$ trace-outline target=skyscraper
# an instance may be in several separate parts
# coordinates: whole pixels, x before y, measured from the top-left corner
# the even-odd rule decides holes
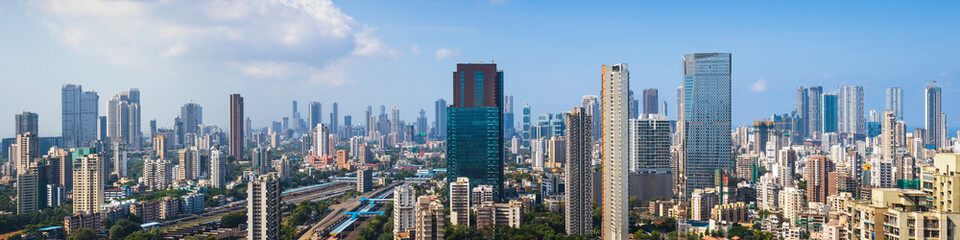
[[[601,109],[596,95],[584,95],[581,103],[581,107],[585,109],[583,114],[590,116],[593,125],[591,128],[591,135],[594,141],[598,141],[601,136],[601,117],[602,119]]]
[[[400,118],[400,111],[399,107],[395,106],[394,105],[391,109],[390,121],[391,125],[391,131],[392,133],[396,133],[399,138],[402,139],[403,135],[403,124]]]
[[[679,193],[683,199],[695,190],[714,186],[714,172],[719,169],[732,171],[734,164],[731,151],[731,80],[732,58],[731,53],[696,53],[683,56],[683,104],[681,108],[681,120],[678,121],[681,134],[678,171],[681,190]]]
[[[281,215],[280,209],[281,201],[281,193],[280,180],[276,173],[270,173],[259,176],[256,180],[250,181],[247,191],[247,239],[251,240],[274,239],[280,239]]]
[[[522,138],[527,141],[531,140],[531,132],[532,116],[531,110],[529,104],[525,103],[523,107],[522,108],[522,131],[523,133]]]
[[[592,141],[593,124],[591,112],[582,107],[573,109],[565,118],[567,139],[566,143],[565,192],[565,228],[568,235],[578,234],[585,236],[592,234],[593,224],[592,212],[593,208],[592,179],[593,174],[592,159],[593,146]]]
[[[943,147],[943,143],[941,141],[941,135],[946,133],[942,132],[943,124],[941,105],[941,88],[937,86],[926,86],[924,94],[925,110],[924,114],[925,118],[925,126],[927,139],[925,139],[925,144],[934,146],[937,148]]]
[[[863,90],[863,86],[841,86],[840,89],[838,103],[838,129],[840,132],[863,136],[866,132],[866,121],[864,113]]]
[[[239,94],[232,94],[230,97],[230,140],[229,144],[230,150],[230,156],[234,157],[237,160],[243,160],[244,144],[244,106],[243,97]]]
[[[425,115],[426,114],[424,109],[420,109],[422,110],[419,112],[419,116],[417,119],[417,124],[416,126],[418,135],[419,134],[426,134],[428,131],[427,123],[427,119]]]
[[[643,100],[644,98],[643,107],[643,114],[660,114],[658,107],[659,104],[658,89],[652,88],[643,89]]]
[[[140,94],[139,90],[134,88],[127,91],[118,93],[111,98],[108,102],[107,109],[107,135],[111,142],[125,145],[132,149],[139,150],[141,138],[142,138],[140,112]]]
[[[498,70],[496,64],[457,64],[457,71],[453,73],[453,104],[448,108],[447,163],[449,173],[448,181],[453,182],[460,177],[466,177],[470,179],[471,188],[480,185],[492,185],[494,189],[494,197],[499,202],[503,197],[503,170],[504,170],[502,105],[503,97],[503,72]]]
[[[180,119],[183,123],[184,133],[191,133],[199,135],[200,130],[199,125],[203,124],[202,117],[202,108],[199,104],[195,103],[187,103],[181,107]]]
[[[514,99],[512,95],[505,96],[503,106],[503,122],[505,134],[504,135],[506,139],[512,137],[515,132],[514,129],[514,112],[513,107]]]
[[[436,136],[438,140],[445,140],[447,132],[447,104],[446,100],[442,99],[435,100],[435,118],[434,122],[436,131]]]
[[[339,127],[338,104],[337,102],[333,102],[330,122],[330,131],[331,133],[336,135],[339,131],[338,130]]]
[[[902,87],[890,87],[886,89],[886,106],[885,110],[889,110],[894,112],[895,120],[898,121],[903,120],[903,91]]]
[[[808,104],[807,123],[806,128],[807,132],[806,136],[814,136],[818,132],[824,132],[820,127],[821,120],[819,118],[824,115],[820,112],[822,112],[821,103],[823,91],[821,86],[812,86],[808,89],[809,93],[808,97],[809,101]]]
[[[603,210],[601,231],[603,239],[623,240],[628,238],[629,233],[628,204],[628,170],[629,166],[628,159],[628,119],[631,114],[631,107],[629,72],[625,63],[611,65],[603,65],[601,71],[602,92],[601,96],[602,114],[602,154],[603,158],[602,165],[602,182],[603,186],[602,201]]]
[[[808,131],[811,119],[809,115],[810,111],[810,106],[809,108],[810,101],[809,90],[805,87],[801,86],[797,88],[797,95],[796,112],[797,116],[800,120],[798,126],[795,127],[799,131],[795,133],[792,133],[800,139],[802,139],[807,136],[812,136],[813,134]],[[818,122],[814,124],[820,124]]]
[[[16,114],[15,117],[16,126],[15,127],[15,134],[20,134],[28,132],[31,132],[39,136],[38,127],[38,115],[35,113],[25,111],[20,114]]]
[[[822,133],[833,133],[838,131],[838,113],[839,109],[838,102],[838,95],[834,93],[828,93],[822,95],[821,102],[821,117],[820,115],[821,122],[819,123]]]
[[[629,118],[636,118],[639,116],[640,112],[639,100],[634,96],[634,92],[630,89],[628,95],[629,101],[628,99],[629,107]]]
[[[315,127],[320,123],[322,123],[322,104],[318,102],[314,101],[313,101],[309,103],[308,115],[309,119],[309,124],[308,128],[311,129]]]
[[[97,123],[99,114],[98,109],[99,98],[96,92],[92,91],[83,92],[81,85],[67,84],[62,87],[62,137],[61,142],[64,148],[88,147],[92,141],[97,140]]]
[[[104,189],[105,183],[104,178],[105,167],[102,157],[98,154],[96,149],[88,148],[78,148],[73,154],[73,208],[74,214],[81,213],[95,213],[100,212],[100,207],[104,202]]]

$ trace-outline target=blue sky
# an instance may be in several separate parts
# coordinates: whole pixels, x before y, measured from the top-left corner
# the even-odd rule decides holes
[[[505,73],[505,92],[515,96],[516,109],[529,102],[535,113],[567,111],[578,104],[583,94],[599,94],[599,72],[601,64],[629,63],[632,89],[659,88],[661,101],[668,101],[671,116],[676,113],[675,89],[680,83],[682,54],[697,52],[729,52],[733,54],[733,121],[737,125],[793,110],[797,85],[823,85],[826,92],[836,91],[838,85],[864,85],[866,109],[883,110],[884,87],[904,87],[906,120],[911,127],[922,125],[922,89],[934,78],[944,87],[943,108],[951,125],[959,127],[960,111],[951,106],[959,100],[960,60],[954,55],[960,51],[960,19],[953,14],[960,8],[956,2],[896,2],[890,1],[839,3],[823,1],[786,2],[750,1],[621,2],[539,1],[307,1],[190,1],[136,2],[90,0],[68,1],[0,1],[0,81],[6,84],[0,97],[0,127],[0,136],[12,135],[13,115],[23,110],[39,113],[41,136],[60,135],[60,85],[76,82],[101,94],[101,115],[106,114],[104,104],[114,93],[131,88],[141,89],[143,120],[157,119],[161,127],[170,127],[182,104],[193,101],[204,106],[204,121],[226,127],[228,94],[241,92],[247,100],[246,113],[259,128],[290,114],[290,101],[298,100],[304,113],[308,101],[322,101],[326,115],[337,100],[342,115],[361,116],[367,105],[400,106],[404,120],[413,121],[422,107],[431,119],[434,99],[451,97],[451,73],[460,62],[495,61]]]

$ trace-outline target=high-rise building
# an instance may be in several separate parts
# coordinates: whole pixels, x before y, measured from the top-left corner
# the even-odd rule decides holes
[[[274,239],[280,239],[281,216],[280,208],[281,202],[281,188],[279,178],[276,173],[270,173],[259,176],[256,180],[250,181],[247,191],[247,239],[251,240]]]
[[[838,129],[840,132],[857,135],[865,135],[866,131],[866,121],[864,109],[863,92],[863,86],[841,86],[840,89],[838,103]]]
[[[72,154],[70,150],[58,148],[55,147],[50,149],[44,157],[52,168],[51,171],[54,180],[47,183],[58,185],[70,189],[73,185],[73,173],[72,166],[73,168]]]
[[[941,107],[941,88],[937,86],[926,86],[924,93],[925,110],[924,114],[925,118],[924,126],[928,137],[924,140],[926,145],[931,145],[937,148],[943,147],[945,143],[941,141],[941,135],[947,135],[943,130],[944,126],[943,125],[944,119],[942,119],[943,114]]]
[[[658,107],[659,104],[658,89],[652,88],[643,89],[643,114],[660,114]]]
[[[105,173],[105,166],[102,158],[95,148],[78,148],[73,153],[73,208],[74,214],[83,213],[96,213],[100,212],[100,205],[104,203],[104,191],[105,183],[104,179]]]
[[[136,150],[140,150],[140,144],[142,136],[141,127],[141,115],[140,94],[139,90],[134,88],[127,91],[118,93],[111,98],[108,102],[107,109],[107,136],[111,142],[120,143]]]
[[[244,134],[244,106],[243,97],[239,94],[232,94],[230,97],[230,140],[229,144],[230,150],[230,156],[235,158],[237,160],[242,160],[245,146],[244,145],[245,141]]]
[[[802,139],[807,136],[814,136],[808,130],[812,124],[810,122],[811,120],[809,115],[810,111],[810,107],[809,106],[810,102],[809,89],[806,87],[801,86],[797,88],[796,118],[799,118],[798,125],[796,128],[799,131],[793,134]],[[820,124],[818,122],[813,124]]]
[[[525,104],[522,108],[522,139],[529,141],[531,138],[532,113],[529,104]]]
[[[200,160],[196,158],[197,156],[197,150],[194,148],[186,148],[179,151],[179,165],[178,180],[195,180],[198,176],[194,174],[198,167],[197,163]]]
[[[829,161],[824,156],[812,156],[807,161],[807,169],[804,178],[807,182],[806,194],[808,202],[812,202],[827,203],[827,197],[829,190],[827,173],[828,169],[827,165]]]
[[[199,104],[195,103],[187,103],[181,107],[180,119],[183,123],[184,133],[190,133],[199,134],[199,125],[203,124],[202,117],[202,108]]]
[[[112,143],[113,151],[113,170],[112,174],[114,174],[119,178],[126,177],[127,173],[127,151],[126,146],[118,142]]]
[[[330,134],[328,129],[322,122],[315,127],[313,135],[314,135],[314,142],[312,151],[315,156],[325,157],[325,155],[333,155],[329,152],[330,146],[328,135]]]
[[[628,104],[629,118],[635,118],[639,117],[640,111],[639,101],[634,95],[634,94],[633,90],[629,90],[628,93]]]
[[[271,166],[270,150],[262,147],[258,147],[253,149],[252,156],[252,162],[253,168],[256,174],[261,175],[267,174],[270,170]]]
[[[429,196],[420,196],[417,200],[415,214],[416,212],[416,221],[415,240],[440,240],[444,239],[444,227],[446,219],[445,218],[444,208],[441,202]]]
[[[447,129],[447,105],[446,100],[442,99],[435,100],[435,114],[434,127],[436,130],[436,135],[435,133],[437,139],[442,140],[446,139]]]
[[[639,119],[629,119],[629,130],[630,136],[629,143],[630,169],[634,172],[658,172],[665,173],[671,171],[671,153],[670,149],[671,145],[671,125],[670,121],[666,116],[659,114],[643,114]]]
[[[28,132],[31,132],[39,136],[38,127],[38,115],[35,113],[25,111],[20,114],[15,114],[15,124],[16,122],[15,130],[15,134],[20,134]]]
[[[405,234],[409,237],[416,227],[416,192],[412,186],[399,186],[394,189],[393,196],[394,196],[393,207],[393,236],[399,236]]]
[[[813,86],[808,89],[808,102],[807,123],[806,128],[807,132],[806,136],[813,136],[817,133],[820,132],[820,133],[824,132],[820,127],[821,120],[820,118],[823,114],[824,109],[821,107],[821,103],[823,91],[821,86]]]
[[[364,168],[362,168],[356,171],[356,190],[361,193],[364,193],[372,190],[373,184],[372,174],[372,170]]]
[[[735,165],[732,157],[731,146],[731,80],[732,58],[730,53],[696,53],[683,56],[683,94],[683,103],[681,107],[681,120],[678,121],[680,134],[679,169],[678,176],[680,176],[681,198],[690,194],[695,189],[714,187],[714,172],[719,169],[732,171]]]
[[[882,128],[879,140],[881,148],[881,156],[884,161],[894,162],[898,167],[900,162],[895,159],[896,155],[895,151],[897,146],[896,141],[896,128],[897,122],[895,112],[896,111],[888,110],[882,112],[881,126]]]
[[[309,103],[308,109],[308,113],[309,123],[308,128],[311,129],[315,127],[319,124],[322,123],[322,104],[319,102],[313,101]]]
[[[827,94],[822,94],[820,111],[821,110],[820,121],[819,123],[822,133],[833,133],[838,131],[839,111],[838,100],[838,95],[834,93],[825,93]]]
[[[503,127],[505,132],[504,136],[507,138],[511,137],[515,134],[514,117],[514,112],[513,108],[514,98],[511,94],[507,96],[505,96],[503,104]]]
[[[459,177],[456,181],[449,184],[450,189],[449,194],[451,223],[455,225],[469,225],[470,221],[470,216],[469,211],[471,207],[471,196],[470,179],[466,177]]]
[[[41,209],[45,202],[41,197],[42,191],[39,190],[41,186],[46,187],[43,174],[43,167],[35,166],[20,172],[16,175],[17,185],[16,198],[17,196],[16,206],[17,214],[22,214],[31,212],[35,212]]]
[[[100,116],[96,119],[98,119],[97,124],[99,127],[99,131],[97,135],[97,140],[101,141],[102,142],[108,142],[108,138],[107,131],[108,127],[107,122],[107,117],[105,116]]]
[[[593,183],[592,178],[593,174],[592,159],[593,139],[592,134],[594,126],[592,113],[583,107],[575,108],[565,116],[567,130],[565,180],[565,228],[568,235],[578,234],[585,236],[593,234],[593,203],[592,195]]]
[[[903,120],[903,91],[902,87],[890,87],[886,89],[886,106],[885,110],[889,110],[894,112],[895,120],[899,121]]]
[[[417,134],[426,134],[428,131],[426,114],[424,109],[421,109],[419,113],[419,117],[417,119],[417,123],[416,128]]]
[[[99,114],[98,109],[99,98],[96,92],[92,91],[83,91],[81,85],[67,84],[62,87],[62,147],[67,148],[88,147],[92,141],[97,140],[97,123]]]
[[[503,72],[498,70],[496,64],[457,64],[457,71],[453,73],[453,104],[447,109],[448,115],[447,153],[448,181],[452,182],[461,177],[469,178],[471,186],[482,185],[493,185],[495,197],[498,201],[503,198],[503,186],[504,154],[502,108],[503,94]]]
[[[558,137],[554,136],[556,137],[551,137],[547,144],[547,151],[548,161],[545,167],[554,168],[562,168],[565,163],[566,165],[566,145],[564,137]]]
[[[333,102],[332,106],[332,110],[330,120],[330,131],[331,133],[336,135],[339,131],[338,132],[339,125],[338,104],[337,102]]]
[[[601,119],[602,117],[600,105],[598,101],[597,96],[593,95],[584,95],[580,106],[585,109],[584,110],[583,114],[590,116],[592,121],[591,135],[594,141],[598,141],[602,135],[601,132]]]
[[[401,119],[400,118],[400,111],[399,107],[395,106],[394,105],[391,109],[390,121],[391,125],[391,131],[389,132],[396,133],[398,137],[402,138],[404,129],[403,128],[403,124]]]
[[[209,153],[210,167],[210,180],[212,188],[221,188],[225,187],[226,182],[229,175],[229,169],[227,165],[225,157],[219,149],[211,149]]]
[[[628,204],[629,183],[628,176],[629,161],[628,140],[628,119],[631,114],[631,108],[629,72],[625,63],[611,65],[602,65],[601,74],[602,91],[601,95],[602,115],[602,154],[603,158],[602,165],[602,204],[603,208],[601,229],[603,239],[623,240],[628,238],[629,233]],[[727,132],[729,138],[729,128]]]
[[[16,134],[15,143],[10,146],[12,159],[17,173],[25,173],[30,168],[38,165],[37,159],[39,155],[39,138],[35,133],[29,132],[20,134]]]

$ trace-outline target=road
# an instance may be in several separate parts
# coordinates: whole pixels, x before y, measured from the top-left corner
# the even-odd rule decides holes
[[[298,191],[287,192],[281,195],[284,203],[295,203],[307,199],[312,199],[312,201],[318,201],[341,195],[345,192],[354,188],[347,183],[326,183],[321,186],[314,188],[302,188]],[[176,227],[188,226],[197,224],[206,219],[218,219],[224,215],[234,212],[242,211],[246,211],[246,200],[240,200],[221,206],[207,209],[205,212],[200,214],[160,223],[160,228],[165,229]]]

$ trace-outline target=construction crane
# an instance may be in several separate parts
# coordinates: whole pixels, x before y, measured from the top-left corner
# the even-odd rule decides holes
[[[936,86],[937,84],[937,80],[926,80],[924,81],[931,82],[932,87],[933,86]]]

